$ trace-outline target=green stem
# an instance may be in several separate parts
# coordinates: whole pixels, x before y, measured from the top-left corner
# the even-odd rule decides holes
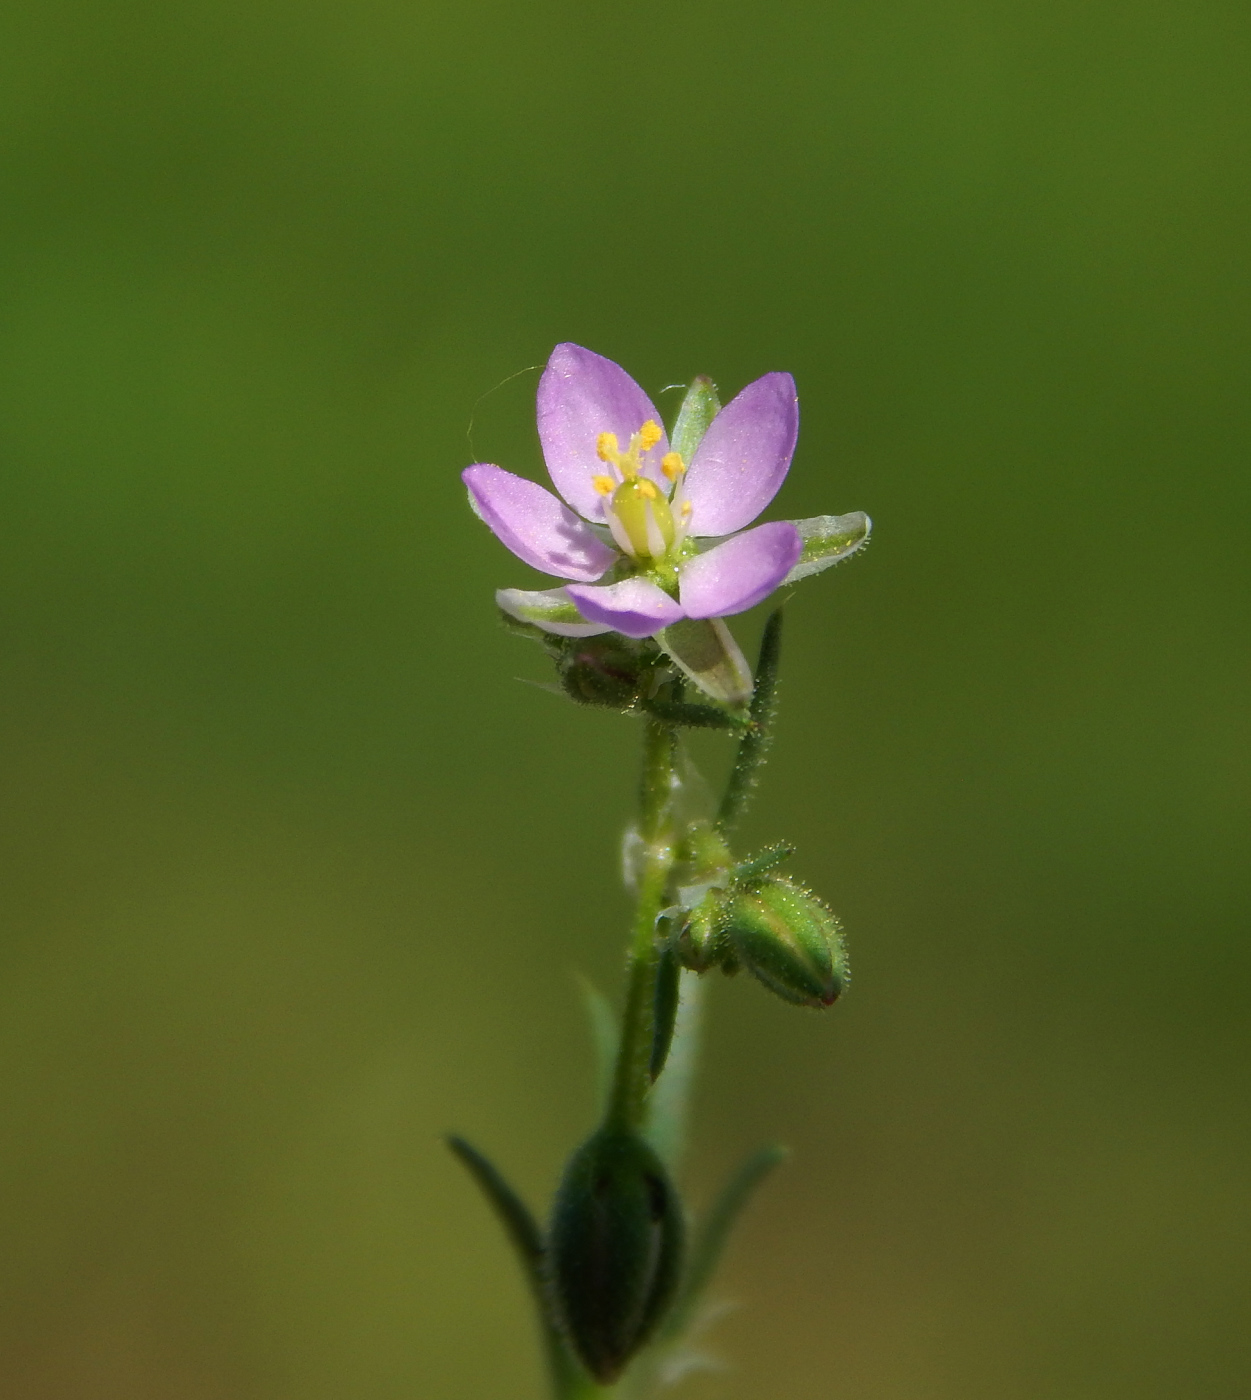
[[[599,1397],[610,1396],[611,1387],[603,1387],[584,1373],[571,1373],[562,1385],[558,1386],[555,1395],[555,1400],[595,1400]]]
[[[607,1122],[621,1128],[638,1129],[643,1123],[647,1093],[651,1085],[650,1066],[654,1026],[654,1004],[658,951],[655,932],[657,916],[665,906],[669,878],[675,859],[672,814],[676,733],[671,726],[653,719],[647,720],[641,785],[639,833],[643,852],[629,958],[628,983],[621,1038]]]

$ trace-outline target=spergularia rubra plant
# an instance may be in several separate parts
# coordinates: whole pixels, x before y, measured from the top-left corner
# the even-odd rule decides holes
[[[614,362],[570,343],[553,350],[538,389],[538,433],[555,492],[492,464],[473,464],[462,473],[475,512],[517,557],[563,584],[545,590],[500,589],[495,598],[508,627],[543,644],[569,697],[644,720],[644,756],[639,817],[625,834],[623,868],[636,908],[630,940],[628,980],[618,1032],[608,1002],[594,991],[587,996],[603,1068],[602,1123],[570,1158],[545,1229],[485,1157],[459,1137],[448,1140],[493,1203],[521,1259],[536,1303],[556,1400],[606,1395],[644,1397],[700,1364],[687,1339],[730,1225],[751,1190],[783,1154],[768,1146],[743,1163],[702,1220],[691,1222],[674,1184],[697,1040],[700,977],[716,967],[730,976],[744,968],[784,1001],[808,1007],[829,1007],[847,984],[839,922],[821,900],[794,878],[777,872],[793,848],[777,844],[740,860],[729,841],[755,783],[771,736],[781,631],[780,609],[766,623],[754,676],[723,619],[745,612],[774,592],[848,557],[867,540],[871,523],[863,513],[753,524],[772,502],[789,470],[798,435],[798,401],[791,375],[773,371],[753,381],[723,408],[710,379],[699,376],[689,387],[670,433],[640,386]],[[728,730],[738,742],[730,777],[716,812],[698,810],[678,734],[692,726]]]

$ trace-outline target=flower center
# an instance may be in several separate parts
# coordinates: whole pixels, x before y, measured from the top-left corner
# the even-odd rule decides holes
[[[604,497],[604,516],[620,549],[643,564],[663,560],[684,538],[691,508],[689,502],[677,499],[677,488],[686,470],[679,453],[666,453],[660,469],[672,485],[668,494],[642,472],[641,454],[653,448],[664,434],[658,423],[648,420],[630,439],[627,449],[621,452],[616,435],[608,431],[597,435],[597,456],[613,471],[593,477],[594,488]]]

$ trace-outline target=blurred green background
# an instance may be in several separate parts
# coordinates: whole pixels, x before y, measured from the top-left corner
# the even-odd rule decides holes
[[[539,652],[496,627],[490,590],[532,577],[468,513],[456,471],[479,458],[538,476],[533,369],[564,338],[618,359],[652,392],[707,371],[729,392],[771,368],[796,374],[804,416],[798,457],[772,518],[865,508],[878,526],[868,554],[799,590],[790,611],[781,740],[746,835],[800,841],[799,867],[845,918],[857,981],[829,1016],[800,1014],[740,982],[716,985],[690,1181],[697,1202],[738,1151],[775,1136],[796,1149],[736,1239],[719,1291],[743,1307],[713,1338],[732,1369],[687,1383],[692,1400],[1229,1400],[1251,1370],[1248,1034],[1248,285],[1251,11],[1234,0],[858,0],[680,4],[46,0],[6,6],[0,21],[0,580],[3,615],[0,1024],[0,1392],[17,1400],[538,1400],[542,1379],[522,1285],[492,1220],[437,1138],[454,1127],[486,1146],[538,1204],[591,1119],[592,1084],[575,971],[617,992],[627,907],[616,885],[616,845],[633,789],[637,726],[517,683],[546,678]]]

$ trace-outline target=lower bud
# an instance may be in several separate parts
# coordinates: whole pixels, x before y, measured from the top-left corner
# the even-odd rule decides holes
[[[563,645],[557,666],[562,685],[569,696],[579,703],[623,710],[630,708],[649,692],[656,653],[616,633],[611,633],[582,639],[569,639]]]
[[[831,1005],[845,988],[848,976],[840,929],[836,918],[811,892],[786,878],[768,878],[736,892],[725,905],[722,927],[737,960],[769,988],[788,1002],[815,1007]]]
[[[723,895],[721,891],[711,890],[686,914],[677,939],[677,954],[682,966],[692,971],[702,973],[717,965],[723,955],[724,942],[719,933]]]
[[[658,1156],[637,1134],[608,1126],[598,1131],[574,1154],[567,1167],[555,1201],[548,1250],[551,1283],[555,1304],[570,1342],[589,1372],[601,1383],[612,1384],[659,1323],[672,1300],[680,1269],[684,1230],[680,1201]]]

